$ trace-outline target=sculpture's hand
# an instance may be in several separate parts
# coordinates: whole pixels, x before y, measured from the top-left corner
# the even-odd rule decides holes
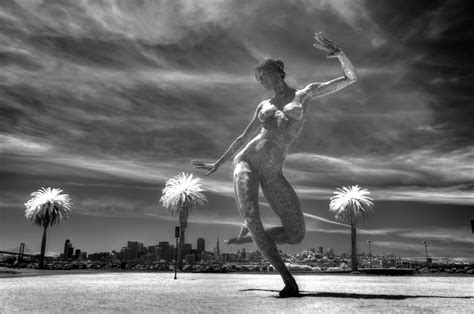
[[[217,162],[216,164],[204,163],[203,161],[199,160],[192,160],[191,163],[196,169],[203,169],[208,170],[205,174],[206,176],[211,174],[216,171],[217,171],[218,167]]]
[[[318,43],[313,44],[314,47],[322,50],[326,52],[327,54],[327,58],[331,58],[338,57],[338,56],[341,52],[340,48],[338,46],[334,41],[330,40],[323,36],[321,32],[315,34],[315,39]]]
[[[280,128],[285,128],[288,126],[289,120],[285,113],[279,110],[275,112],[274,116],[277,122],[277,127]]]

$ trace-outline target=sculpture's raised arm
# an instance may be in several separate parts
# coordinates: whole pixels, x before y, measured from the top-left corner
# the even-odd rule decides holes
[[[313,46],[326,52],[327,52],[327,58],[338,58],[341,63],[344,75],[331,81],[320,83],[312,83],[305,87],[302,91],[308,98],[315,98],[331,94],[357,81],[357,77],[355,69],[351,62],[341,50],[336,43],[326,38],[320,33],[316,33],[315,36],[316,44],[313,44]]]

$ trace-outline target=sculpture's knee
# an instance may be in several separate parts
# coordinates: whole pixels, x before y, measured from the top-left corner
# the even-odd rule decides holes
[[[263,227],[262,223],[258,217],[245,217],[245,222],[246,226],[250,232],[253,236],[262,234],[266,233],[265,229]]]
[[[287,233],[288,237],[288,244],[297,244],[301,243],[305,236],[306,229],[304,224],[298,228],[291,231]]]

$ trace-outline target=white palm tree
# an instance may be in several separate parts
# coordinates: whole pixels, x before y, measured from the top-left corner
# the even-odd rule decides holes
[[[372,211],[374,205],[372,197],[367,196],[371,193],[366,189],[361,189],[357,184],[356,186],[339,188],[333,193],[335,194],[331,199],[329,211],[335,214],[335,218],[340,221],[350,224],[351,228],[351,244],[352,266],[352,271],[357,271],[357,255],[356,232],[356,226],[359,221],[369,216]]]
[[[48,187],[47,189],[43,188],[31,194],[32,198],[26,203],[25,217],[30,220],[35,224],[44,228],[41,246],[41,250],[39,268],[43,268],[46,243],[46,235],[48,226],[52,226],[69,217],[71,212],[71,200],[68,194],[59,194],[63,191],[60,189]]]
[[[167,181],[165,187],[162,192],[162,196],[160,200],[163,207],[173,214],[179,214],[180,232],[180,238],[178,254],[178,267],[182,268],[182,253],[185,241],[185,230],[187,226],[187,222],[189,211],[193,208],[204,204],[207,200],[203,193],[205,190],[201,187],[200,178],[193,178],[192,174],[181,173]]]

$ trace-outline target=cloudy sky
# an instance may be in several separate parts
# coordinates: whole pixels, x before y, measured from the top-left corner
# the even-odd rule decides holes
[[[213,250],[217,236],[221,240],[237,235],[242,222],[233,200],[231,161],[209,177],[191,168],[190,159],[199,158],[212,163],[245,128],[259,102],[271,96],[253,77],[254,66],[267,57],[284,60],[288,84],[299,89],[311,82],[324,82],[343,74],[337,59],[326,59],[324,53],[313,48],[313,34],[320,31],[339,43],[358,71],[359,81],[339,92],[312,102],[303,132],[290,149],[284,172],[300,197],[306,217],[308,233],[302,244],[280,247],[288,253],[312,247],[332,248],[337,252],[350,252],[350,229],[338,223],[328,211],[329,199],[338,186],[358,184],[370,190],[377,203],[373,216],[359,226],[359,250],[368,252],[367,240],[371,240],[374,254],[392,252],[401,256],[424,256],[423,241],[427,241],[430,255],[474,257],[474,238],[469,221],[474,218],[474,161],[472,89],[473,71],[470,43],[474,39],[473,20],[465,1],[352,1],[348,0],[236,1],[79,1],[5,0],[0,4],[0,178],[0,249],[15,248],[21,241],[34,251],[40,248],[42,230],[24,218],[24,203],[41,187],[60,187],[73,198],[73,217],[49,230],[46,251],[61,251],[66,237],[78,248],[90,252],[118,250],[129,240],[151,245],[172,240],[176,217],[171,217],[158,203],[165,180],[183,171],[202,177],[209,203],[191,213],[187,239],[195,245],[197,237],[206,238],[206,249]],[[262,217],[266,226],[280,224],[262,197]],[[236,251],[238,247],[222,248],[226,251]]]

